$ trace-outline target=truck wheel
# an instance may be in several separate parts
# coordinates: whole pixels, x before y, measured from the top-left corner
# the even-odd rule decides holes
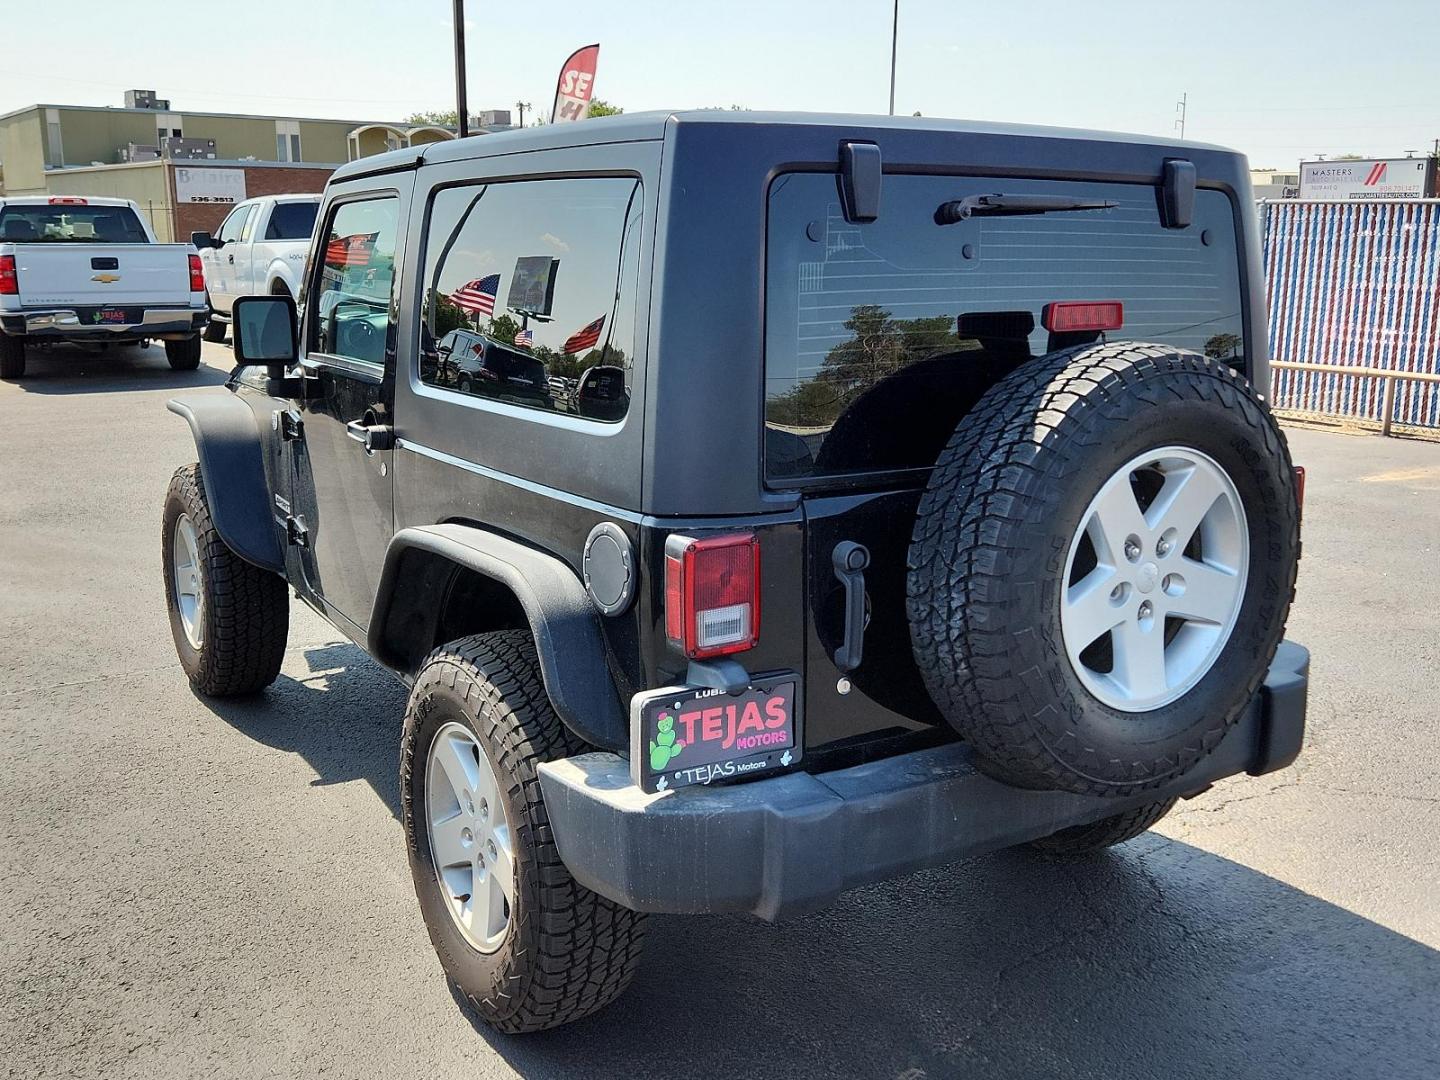
[[[200,466],[193,464],[175,471],[167,493],[162,524],[163,567],[170,626],[181,665],[195,690],[211,697],[252,694],[271,684],[279,673],[288,635],[289,600],[284,579],[246,562],[230,550],[213,527]]]
[[[26,364],[25,346],[23,340],[0,333],[0,378],[9,379],[18,379],[24,375]]]
[[[199,335],[181,340],[169,340],[164,343],[166,356],[171,368],[175,370],[196,370],[200,364],[202,344]]]
[[[585,889],[571,877],[556,851],[535,766],[585,749],[554,713],[542,684],[532,639],[526,631],[505,631],[463,638],[431,652],[417,676],[404,720],[401,760],[402,817],[413,880],[426,926],[445,973],[487,1023],[504,1032],[517,1033],[553,1028],[591,1014],[617,997],[632,980],[643,948],[643,916]]]
[[[1283,433],[1245,380],[1221,362],[1161,346],[1131,343],[1067,349],[1025,364],[986,393],[943,450],[919,507],[910,547],[907,604],[914,653],[936,706],[973,746],[980,768],[1011,785],[1113,795],[1133,794],[1181,776],[1212,750],[1258,690],[1281,637],[1293,593],[1299,549],[1298,511],[1293,470]]]
[[[1125,812],[1084,825],[1068,828],[1031,842],[1031,846],[1047,853],[1063,855],[1079,855],[1092,853],[1131,840],[1148,830],[1169,812],[1178,800],[1173,798],[1139,806]]]
[[[227,328],[225,324],[216,320],[212,317],[207,322],[202,334],[205,341],[216,343],[223,342],[226,337]]]

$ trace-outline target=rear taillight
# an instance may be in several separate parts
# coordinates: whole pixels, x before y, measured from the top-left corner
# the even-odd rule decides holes
[[[1042,325],[1048,331],[1055,333],[1116,330],[1123,327],[1123,303],[1118,301],[1092,302],[1069,301],[1046,304],[1042,312]]]
[[[83,206],[88,205],[87,199],[80,197],[65,197],[51,197],[48,201],[49,205],[74,205]]]
[[[200,256],[196,254],[189,254],[190,292],[203,292],[205,288],[203,266]]]
[[[669,644],[688,658],[699,659],[735,653],[752,648],[758,642],[760,623],[760,556],[758,540],[752,533],[700,538],[671,535],[665,546],[665,629]]]
[[[13,255],[0,255],[0,295],[19,295],[18,280],[15,258]]]

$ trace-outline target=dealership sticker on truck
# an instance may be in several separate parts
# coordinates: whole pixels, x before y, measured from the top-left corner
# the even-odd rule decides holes
[[[672,788],[744,778],[795,764],[802,754],[798,675],[788,674],[757,679],[737,694],[713,688],[670,687],[635,695],[631,710],[631,776],[645,792],[663,792]]]

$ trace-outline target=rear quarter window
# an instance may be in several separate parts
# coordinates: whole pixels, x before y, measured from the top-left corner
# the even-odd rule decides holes
[[[1042,325],[1045,305],[1067,300],[1118,300],[1124,304],[1124,326],[1103,339],[1153,342],[1200,352],[1242,366],[1246,361],[1233,205],[1221,191],[1198,191],[1194,223],[1182,231],[1161,228],[1156,188],[1140,185],[887,174],[878,221],[858,225],[845,221],[834,174],[783,175],[773,183],[769,198],[766,281],[766,471],[773,482],[931,466],[959,420],[986,388],[1025,360],[1080,341],[1051,335]],[[947,201],[996,192],[1069,196],[1115,204],[1113,208],[1001,217],[974,217],[948,226],[935,223],[936,208]]]

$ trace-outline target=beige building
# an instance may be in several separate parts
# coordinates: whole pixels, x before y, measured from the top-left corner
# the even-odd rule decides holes
[[[337,120],[175,110],[151,91],[127,91],[124,107],[33,105],[0,116],[0,195],[95,195],[133,199],[147,215],[161,241],[188,239],[189,229],[218,224],[227,201],[262,194],[320,190],[331,171],[345,162],[388,150],[452,139],[456,132],[442,126],[359,120]],[[485,114],[475,130],[481,133],[510,126],[508,112]],[[188,173],[206,172],[213,185],[176,183],[176,169]]]

